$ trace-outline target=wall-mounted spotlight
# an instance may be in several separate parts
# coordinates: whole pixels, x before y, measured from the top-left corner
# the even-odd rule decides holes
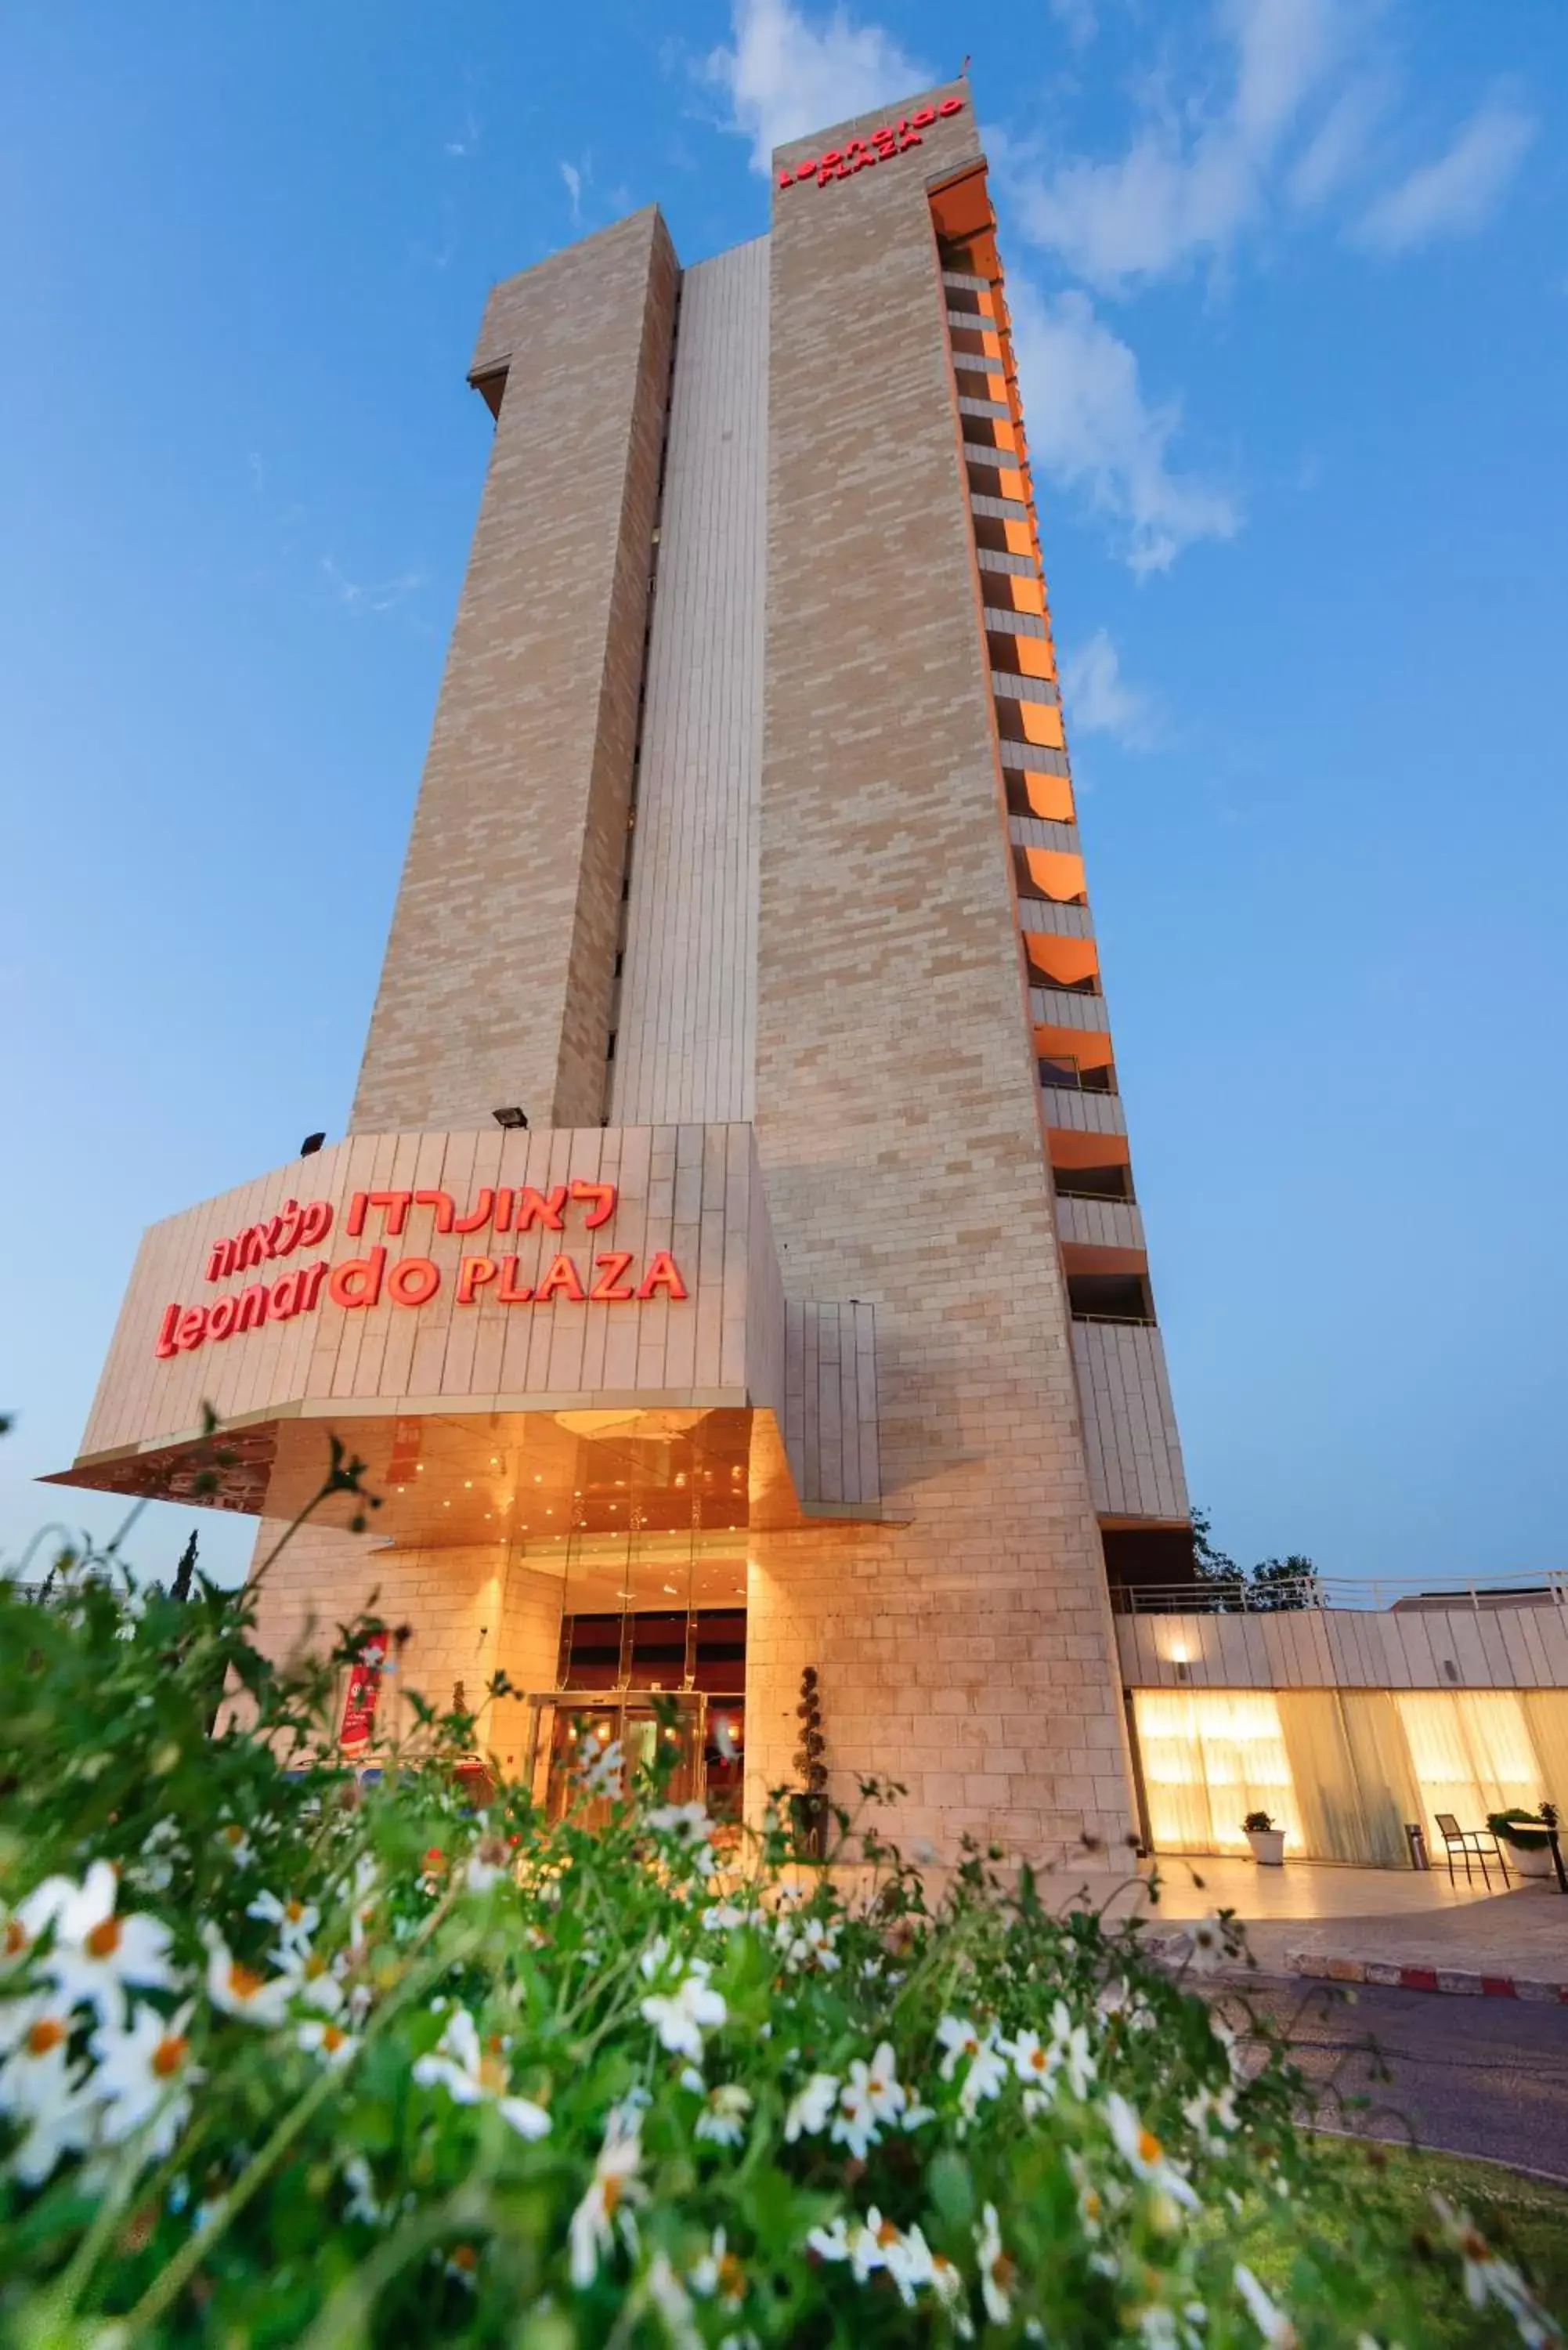
[[[493,1109],[493,1116],[498,1126],[506,1130],[527,1129],[529,1121],[525,1112],[520,1107],[514,1106]]]
[[[312,1133],[306,1136],[301,1144],[298,1155],[303,1156],[316,1155],[322,1148],[326,1139],[325,1130]]]

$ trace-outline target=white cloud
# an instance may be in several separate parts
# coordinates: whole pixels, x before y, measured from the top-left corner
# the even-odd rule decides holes
[[[571,218],[574,225],[581,224],[581,202],[582,174],[576,167],[565,160],[559,163],[560,173],[568,195]]]
[[[1049,0],[1050,8],[1070,45],[1076,49],[1082,49],[1092,42],[1098,29],[1097,0]]]
[[[702,78],[725,95],[730,108],[730,128],[752,139],[752,167],[766,173],[774,148],[928,86],[938,78],[927,67],[907,55],[892,34],[875,25],[857,26],[840,5],[820,25],[810,22],[789,0],[735,0],[732,15],[733,47],[714,49],[702,65]]]
[[[450,158],[462,159],[472,155],[477,147],[480,138],[480,126],[471,109],[466,114],[462,130],[459,135],[444,142],[444,151]]]
[[[1158,79],[1147,87],[1144,120],[1123,154],[1106,162],[1075,158],[1044,172],[1016,159],[1008,168],[1012,196],[1025,236],[1057,254],[1074,273],[1103,287],[1168,275],[1199,255],[1222,255],[1263,211],[1277,159],[1306,108],[1319,97],[1343,53],[1349,34],[1343,0],[1221,0],[1212,19],[1227,54],[1226,92],[1220,104],[1172,105]]]
[[[389,580],[373,583],[357,581],[345,574],[329,555],[321,557],[321,570],[337,601],[347,610],[356,614],[389,612],[406,602],[425,583],[422,573],[411,570]]]
[[[1295,161],[1289,176],[1288,192],[1293,203],[1304,209],[1313,209],[1327,201],[1358,171],[1369,154],[1374,131],[1392,106],[1394,92],[1386,77],[1370,74],[1356,78],[1334,100],[1318,127]]]
[[[1535,121],[1511,100],[1495,96],[1462,128],[1445,154],[1416,171],[1374,203],[1360,224],[1358,235],[1366,244],[1389,255],[1407,251],[1442,235],[1473,233],[1491,216],[1535,136]]]
[[[1064,655],[1061,667],[1061,684],[1069,723],[1076,734],[1105,733],[1129,748],[1151,748],[1157,734],[1152,705],[1146,695],[1127,684],[1120,673],[1119,657],[1106,630],[1102,627],[1082,646]]]
[[[1234,500],[1222,490],[1172,467],[1168,451],[1180,423],[1180,405],[1173,400],[1151,409],[1143,399],[1135,353],[1096,317],[1088,296],[1075,288],[1044,298],[1015,273],[1009,281],[1013,335],[1033,458],[1054,481],[1085,495],[1121,527],[1127,564],[1139,577],[1164,570],[1193,541],[1234,536],[1241,519]]]

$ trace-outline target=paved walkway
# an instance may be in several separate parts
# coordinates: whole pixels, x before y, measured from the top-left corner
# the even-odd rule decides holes
[[[1446,1870],[1380,1872],[1297,1861],[1276,1870],[1227,1856],[1162,1857],[1158,1903],[1151,1906],[1146,1882],[1060,1877],[1064,1903],[1071,1884],[1082,1883],[1113,1919],[1142,1906],[1155,1932],[1220,1908],[1233,1908],[1248,1928],[1248,1943],[1265,1973],[1331,1973],[1351,1980],[1409,1983],[1416,1988],[1475,1991],[1527,1986],[1521,1995],[1541,1997],[1568,1985],[1568,1902],[1549,1880],[1527,1880],[1507,1892],[1488,1890],[1479,1877],[1468,1887],[1462,1875],[1450,1888]]]

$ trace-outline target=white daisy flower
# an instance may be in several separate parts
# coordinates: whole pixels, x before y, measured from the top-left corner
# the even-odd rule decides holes
[[[882,2124],[894,2125],[909,2103],[907,2088],[897,2078],[897,2057],[890,2043],[880,2043],[870,2063],[856,2058],[839,2092],[838,2109],[829,2132],[833,2141],[846,2144],[858,2158],[863,2158],[869,2146],[877,2142]]]
[[[277,1928],[277,1944],[273,1955],[275,1963],[286,1968],[295,1955],[307,1950],[319,1923],[319,1911],[313,1906],[306,1905],[295,1898],[285,1899],[266,1889],[247,1905],[246,1915]]]
[[[188,2030],[194,2002],[189,2002],[167,2020],[144,2004],[127,2029],[100,2024],[89,2043],[98,2063],[90,2083],[92,2095],[107,2103],[99,2131],[108,2143],[119,2143],[157,2116],[144,2150],[153,2159],[163,2159],[173,2147],[190,2114],[192,2090],[205,2075],[192,2061]]]
[[[620,1741],[613,1740],[602,1745],[590,1734],[582,1740],[579,1750],[579,1770],[584,1792],[592,1798],[617,1798],[622,1794],[625,1765],[625,1757]]]
[[[305,2053],[319,2054],[327,2064],[337,2066],[347,2063],[356,2052],[358,2041],[329,2017],[316,2017],[300,2023],[295,2031],[296,2044]]]
[[[940,2077],[945,2081],[952,2080],[959,2063],[978,2054],[982,2043],[982,2036],[978,2027],[967,2017],[943,2015],[937,2027],[937,2038],[946,2052],[940,2066]]]
[[[25,2138],[8,2158],[17,2178],[26,2186],[39,2186],[49,2176],[62,2154],[84,2151],[92,2139],[96,2100],[82,2094],[83,2085],[68,2049],[72,2018],[37,2000],[23,2003],[23,2014],[13,2021],[14,2038],[0,2071],[0,2112],[9,2113],[25,2126]]]
[[[814,2136],[825,2127],[836,2105],[840,2084],[836,2076],[819,2073],[813,2075],[791,2101],[786,2110],[784,2129],[786,2142],[794,2143],[802,2135]]]
[[[1011,2318],[1012,2305],[1011,2289],[1016,2266],[1002,2246],[996,2207],[989,2201],[983,2206],[981,2222],[974,2230],[978,2255],[980,2280],[986,2313],[993,2324],[1005,2324]]]
[[[1054,2004],[1051,2017],[1053,2043],[1058,2067],[1073,2097],[1081,2103],[1086,2099],[1098,2073],[1085,2025],[1075,2022],[1064,2002],[1058,2000]]]
[[[710,1968],[705,1960],[689,1960],[687,1972],[672,1991],[650,1993],[639,2002],[642,2018],[655,2027],[661,2044],[671,2053],[700,2060],[702,2054],[702,2033],[723,2024],[728,2012],[722,1994],[709,1987]],[[665,1964],[665,1950],[657,1944],[643,1956],[642,1970],[647,1979],[653,1980]]]
[[[1224,1963],[1228,1955],[1226,1928],[1217,1912],[1210,1912],[1187,1928],[1189,1946],[1188,1969],[1195,1975],[1202,1976],[1213,1973]]]
[[[721,2226],[714,2230],[708,2251],[702,2254],[689,2272],[687,2281],[692,2292],[703,2298],[717,2298],[729,2308],[738,2308],[745,2297],[746,2282],[743,2268],[737,2255],[728,2251],[726,2230]]]
[[[208,1952],[206,1988],[208,1998],[222,2012],[263,2025],[273,2026],[284,2021],[296,1979],[286,1972],[267,1977],[234,1957],[216,1928],[209,1923],[202,1926],[202,1939]]]
[[[602,2256],[611,2251],[618,2232],[631,2250],[638,2237],[631,2206],[646,2199],[646,2191],[638,2177],[641,2156],[639,2133],[636,2127],[607,2130],[587,2189],[572,2216],[568,2230],[571,2281],[583,2290],[596,2279]]]
[[[1233,2269],[1233,2278],[1237,2290],[1270,2350],[1297,2350],[1299,2337],[1292,2321],[1272,2300],[1250,2268],[1238,2262]]]
[[[504,2043],[494,2035],[483,2045],[472,2016],[460,2006],[450,2012],[436,2048],[417,2059],[411,2069],[413,2081],[421,2087],[442,2087],[458,2105],[491,2103],[519,2136],[533,2140],[547,2135],[552,2126],[548,2111],[535,2102],[508,2092],[509,2073]]]
[[[249,1865],[254,1857],[254,1846],[240,1823],[231,1821],[222,1825],[218,1833],[235,1867],[242,1868]]]
[[[127,2005],[126,1988],[132,1984],[144,1989],[172,1987],[174,1977],[166,1959],[171,1939],[168,1929],[149,1915],[118,1915],[119,1880],[110,1864],[100,1859],[90,1866],[79,1887],[70,1887],[53,1906],[54,1943],[43,1968],[67,2003],[89,2002],[106,2024],[122,2020]]]
[[[716,2085],[708,2095],[704,2110],[698,2117],[694,2130],[695,2137],[723,2146],[735,2146],[742,2143],[745,2136],[745,2117],[751,2109],[753,2099],[744,2088],[734,2083]]]
[[[1117,2150],[1135,2175],[1174,2202],[1195,2210],[1199,2201],[1182,2170],[1169,2158],[1160,2139],[1142,2124],[1131,2104],[1118,2093],[1112,2091],[1106,2100],[1106,2113]]]

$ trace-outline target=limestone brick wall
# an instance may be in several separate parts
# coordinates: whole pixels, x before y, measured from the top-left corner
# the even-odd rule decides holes
[[[536,1126],[596,1125],[601,1118],[654,521],[679,271],[662,218],[649,207],[497,287],[480,336],[480,369],[507,371],[495,437],[351,1121],[354,1132],[485,1126],[494,1107],[520,1104]]]
[[[834,1794],[847,1801],[861,1773],[907,1783],[898,1829],[950,1851],[964,1828],[1035,1855],[1127,1830],[1132,1817],[1114,1640],[1085,1460],[1031,1048],[1012,871],[927,184],[976,154],[966,84],[964,110],[926,131],[923,145],[847,179],[776,191],[771,240],[770,482],[757,1079],[758,1142],[787,1295],[860,1300],[876,1306],[881,1481],[889,1523],[755,1536],[749,1587],[748,1799],[788,1777],[799,1668],[818,1665]],[[917,110],[913,99],[779,153],[777,165]]]
[[[259,1644],[279,1660],[299,1652],[320,1653],[331,1646],[339,1626],[364,1608],[410,1630],[379,1709],[379,1727],[389,1735],[405,1734],[413,1727],[404,1691],[410,1688],[443,1710],[461,1681],[468,1706],[481,1709],[487,1685],[500,1667],[520,1692],[554,1686],[560,1630],[561,1579],[508,1560],[505,1544],[389,1548],[335,1527],[306,1525],[289,1539],[261,1578],[257,1624]],[[502,1700],[481,1716],[481,1740],[507,1761],[521,1766],[527,1735],[526,1710],[515,1700]],[[279,1521],[261,1521],[252,1571],[253,1580],[285,1531]]]

